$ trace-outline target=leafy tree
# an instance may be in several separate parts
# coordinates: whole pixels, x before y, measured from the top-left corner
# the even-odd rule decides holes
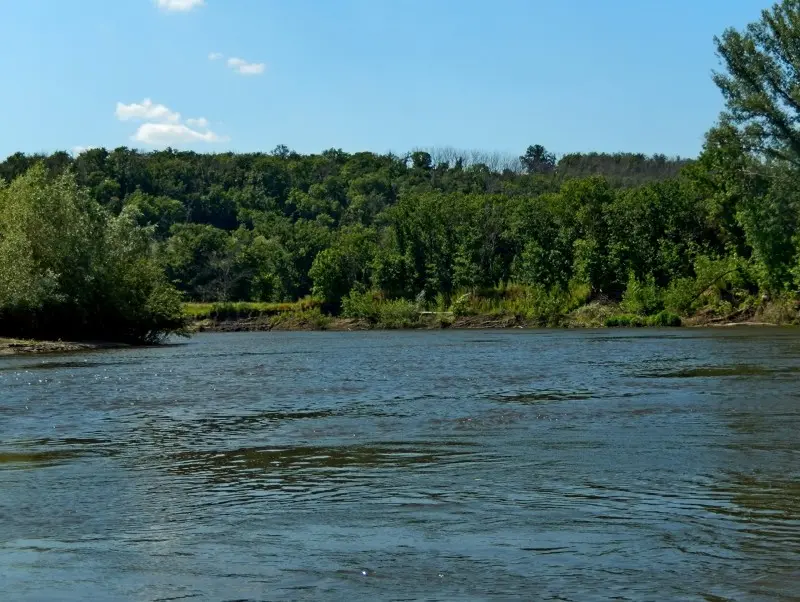
[[[800,131],[797,126],[800,118],[800,52],[797,47],[800,36],[800,0],[783,0],[762,11],[760,20],[750,24],[741,32],[729,27],[715,42],[725,70],[714,74],[714,80],[724,95],[727,110],[722,119],[735,125],[748,148],[768,158],[784,160],[800,167]]]
[[[535,174],[550,173],[554,171],[556,166],[555,154],[549,152],[541,145],[536,144],[528,147],[524,155],[520,157],[520,160],[529,174]]]
[[[314,284],[313,289],[314,294],[325,300],[338,305],[344,297],[355,287],[367,288],[371,280],[371,266],[375,253],[375,233],[363,227],[355,227],[343,231],[334,242],[332,246],[320,252],[316,257],[309,272]]]
[[[78,186],[73,173],[66,171],[51,179],[41,162],[7,185],[0,182],[0,333],[13,336],[113,339],[134,342],[152,342],[183,327],[179,295],[166,281],[151,252],[151,232],[137,226],[135,212],[129,211],[114,218],[92,199],[87,190]]]

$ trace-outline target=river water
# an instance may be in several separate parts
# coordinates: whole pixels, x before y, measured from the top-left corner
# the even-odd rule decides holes
[[[779,329],[687,330],[664,331],[490,331],[208,334],[165,347],[55,356],[0,358],[0,600],[610,600],[800,600],[800,331]]]

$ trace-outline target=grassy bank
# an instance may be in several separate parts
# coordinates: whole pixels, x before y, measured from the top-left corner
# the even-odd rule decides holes
[[[714,326],[742,324],[791,325],[800,323],[800,298],[792,295],[771,299],[742,295],[738,297],[707,291],[688,304],[683,302],[683,310],[651,291],[637,289],[635,294],[626,295],[621,302],[605,299],[589,299],[587,291],[577,288],[569,291],[547,292],[535,287],[504,286],[484,291],[454,295],[448,298],[441,295],[429,302],[387,298],[377,291],[353,292],[344,299],[339,313],[331,313],[318,301],[307,299],[294,303],[233,303],[187,304],[184,308],[193,321],[195,331],[342,330],[476,328],[584,328]]]

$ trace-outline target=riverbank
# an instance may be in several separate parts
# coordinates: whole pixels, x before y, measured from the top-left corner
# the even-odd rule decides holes
[[[487,329],[584,328],[645,327],[721,327],[790,326],[800,324],[800,314],[795,307],[787,310],[785,305],[766,304],[762,307],[719,313],[707,309],[683,318],[665,311],[649,316],[633,315],[622,312],[618,304],[593,302],[547,321],[526,318],[517,314],[491,313],[467,315],[456,315],[452,312],[421,311],[408,314],[372,318],[350,318],[327,315],[318,308],[299,309],[285,306],[282,310],[248,311],[241,303],[237,312],[207,312],[194,318],[189,327],[192,332],[315,331],[319,330],[336,331],[390,330]]]
[[[215,332],[328,331],[482,329],[591,328],[636,327],[688,327],[693,328],[770,327],[800,325],[800,308],[793,304],[771,303],[725,313],[716,312],[707,308],[690,316],[681,317],[665,312],[649,316],[625,314],[617,303],[592,302],[563,315],[556,315],[549,322],[538,319],[527,319],[521,315],[498,312],[466,315],[458,315],[450,311],[386,312],[371,318],[351,318],[328,315],[316,304],[306,301],[292,304],[187,304],[185,310],[190,322],[188,328],[189,333]],[[0,356],[52,354],[123,348],[129,345],[106,342],[74,342],[0,338]]]
[[[71,342],[0,338],[0,356],[31,354],[53,354],[118,348],[126,347],[126,345],[119,343],[97,342]]]

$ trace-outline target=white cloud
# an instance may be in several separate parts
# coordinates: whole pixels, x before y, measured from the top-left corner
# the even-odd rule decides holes
[[[116,109],[116,116],[121,121],[129,121],[134,120],[142,122],[132,137],[133,140],[152,146],[178,146],[183,144],[200,142],[211,143],[227,140],[211,130],[209,121],[205,117],[189,118],[184,121],[181,117],[180,113],[173,111],[164,105],[153,103],[148,97],[140,103],[125,104],[118,101]]]
[[[179,123],[181,119],[180,113],[174,112],[162,104],[154,104],[149,98],[145,98],[141,103],[124,104],[118,101],[115,113],[118,119],[122,121],[135,120],[154,121],[164,123]]]
[[[259,75],[265,72],[265,63],[250,63],[240,58],[232,57],[227,60],[227,66],[242,75]]]
[[[208,58],[209,60],[214,61],[224,58],[224,54],[216,52],[211,52],[213,53],[209,53]]]
[[[176,145],[199,142],[212,143],[227,140],[210,130],[202,132],[183,124],[163,123],[143,123],[131,139],[148,145],[155,146]]]
[[[205,0],[155,0],[158,7],[163,10],[169,12],[187,12],[193,9],[204,5]]]
[[[99,148],[100,147],[92,146],[76,146],[71,149],[72,154],[76,157],[83,153],[87,151],[95,148]]]
[[[203,129],[207,129],[209,127],[209,123],[207,119],[202,117],[198,118],[190,118],[186,120],[186,124],[190,127]]]

